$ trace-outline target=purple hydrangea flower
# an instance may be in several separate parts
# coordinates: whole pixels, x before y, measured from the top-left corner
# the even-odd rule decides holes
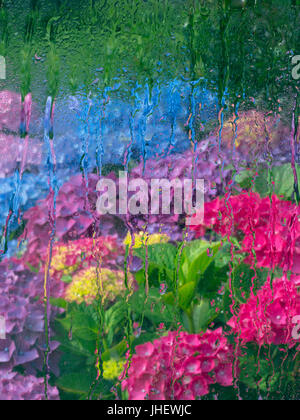
[[[0,400],[8,401],[33,400],[45,400],[44,378],[37,378],[31,375],[27,376],[23,376],[17,373],[5,370],[1,370],[0,385]],[[59,400],[59,394],[57,389],[53,387],[48,387],[47,396],[49,400]]]

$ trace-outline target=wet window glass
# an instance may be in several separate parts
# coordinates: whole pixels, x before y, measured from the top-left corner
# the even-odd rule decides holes
[[[78,400],[127,401],[128,407],[111,404],[106,414],[148,414],[128,402],[134,400],[299,400],[300,368],[300,139],[299,96],[300,62],[300,0],[0,0],[0,400]],[[178,405],[179,414],[188,415],[190,408]]]

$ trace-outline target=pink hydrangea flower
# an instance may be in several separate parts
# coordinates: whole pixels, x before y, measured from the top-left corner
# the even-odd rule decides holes
[[[68,243],[59,242],[54,245],[51,264],[51,273],[55,278],[60,279],[64,275],[72,275],[76,272],[85,268],[89,268],[98,264],[102,266],[113,268],[120,263],[122,263],[125,252],[125,248],[119,244],[116,236],[106,236],[93,239],[94,238],[85,238],[67,242]]]
[[[30,122],[32,121],[32,126],[39,127],[39,123],[40,117],[36,106],[32,102],[31,94],[28,94],[22,104],[21,99],[21,95],[10,91],[0,91],[0,146],[1,152],[5,158],[0,160],[0,179],[12,175],[20,163],[22,170],[36,168],[42,161],[42,154],[43,142],[37,137],[26,138],[26,140],[20,137],[19,132],[21,126],[23,132],[28,131]],[[35,135],[37,134],[35,129],[33,133]]]
[[[122,383],[122,388],[128,391],[130,400],[193,400],[208,394],[210,389],[210,385],[217,383],[225,387],[233,385],[233,356],[232,349],[220,328],[214,331],[209,330],[205,333],[200,335],[194,335],[183,332],[170,332],[168,335],[136,347],[136,352],[132,359],[128,372],[128,377]]]
[[[232,317],[228,324],[238,336],[241,340],[243,344],[251,342],[256,342],[260,345],[269,344],[287,344],[292,348],[297,342],[293,339],[292,332],[294,327],[293,318],[300,314],[300,296],[294,283],[283,277],[284,278],[274,280],[272,285],[270,280],[259,290],[256,296],[253,295],[246,303],[241,305],[238,314]]]

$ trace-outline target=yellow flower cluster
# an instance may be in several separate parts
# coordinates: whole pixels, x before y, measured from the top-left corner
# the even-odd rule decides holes
[[[123,373],[125,364],[125,361],[119,361],[111,359],[111,360],[103,362],[103,378],[107,380],[112,380],[116,379]]]
[[[165,234],[149,234],[146,232],[141,232],[138,234],[134,234],[134,238],[132,238],[132,236],[130,232],[129,231],[125,240],[124,239],[124,244],[134,249],[138,249],[143,247],[147,245],[148,246],[157,244],[168,243],[170,240],[169,236]]]
[[[97,270],[96,266],[79,271],[79,273],[73,276],[73,280],[67,288],[65,297],[67,301],[80,303],[85,302],[90,305],[97,296],[101,296],[105,301],[114,301],[116,296],[120,295],[125,291],[124,274],[122,271],[114,271],[104,268]],[[129,281],[132,281],[131,277]]]

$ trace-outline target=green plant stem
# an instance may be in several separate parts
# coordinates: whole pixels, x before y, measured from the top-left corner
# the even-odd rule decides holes
[[[195,329],[194,327],[194,323],[192,313],[193,313],[192,308],[190,308],[184,313],[187,315],[189,327],[189,332],[192,334],[194,334]]]

